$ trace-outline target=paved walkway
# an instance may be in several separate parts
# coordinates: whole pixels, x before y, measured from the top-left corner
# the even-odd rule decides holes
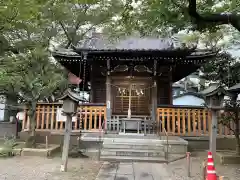
[[[105,162],[100,170],[96,180],[171,180],[171,177],[168,172],[165,164],[143,163],[113,163]]]

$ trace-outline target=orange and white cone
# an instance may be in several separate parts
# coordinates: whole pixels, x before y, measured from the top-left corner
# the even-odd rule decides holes
[[[212,154],[211,152],[208,152],[208,156],[207,167],[207,176],[206,180],[217,180],[217,177],[215,168],[213,159]]]

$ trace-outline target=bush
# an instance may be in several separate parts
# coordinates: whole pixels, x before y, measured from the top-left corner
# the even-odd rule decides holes
[[[13,136],[6,136],[5,134],[4,138],[4,142],[3,145],[0,149],[0,157],[9,157],[14,156],[13,150],[15,148],[13,147],[17,145],[16,142],[16,137],[12,135]]]

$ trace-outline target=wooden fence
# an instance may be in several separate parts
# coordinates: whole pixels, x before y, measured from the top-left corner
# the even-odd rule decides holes
[[[95,131],[100,129],[98,128],[102,128],[101,126],[106,119],[106,109],[104,105],[99,105],[86,104],[82,105],[79,105],[78,110],[75,117],[72,120],[72,130],[79,131],[79,130],[86,131]],[[49,104],[45,103],[40,103],[37,105],[36,114],[36,130],[64,130],[65,126],[66,117],[61,115],[61,112],[62,104],[60,103]],[[22,129],[25,130],[29,129],[29,119],[25,113],[25,118],[23,121]]]
[[[170,107],[159,107],[157,111],[157,120],[158,126],[163,127],[165,127],[166,130],[168,134],[172,135],[185,136],[209,136],[211,131],[211,112],[208,110],[204,108],[197,107],[187,107],[174,106]],[[217,126],[219,136],[224,136],[233,135],[233,132],[227,127],[221,124],[218,124],[218,128]],[[163,132],[163,128],[159,129]],[[233,124],[230,125],[233,127]]]
[[[186,136],[209,136],[211,131],[211,114],[209,110],[199,107],[194,107],[172,106],[170,107],[164,106],[162,107],[158,107],[157,112],[157,127],[161,127],[160,128],[161,133],[163,133],[163,126],[169,135]],[[102,104],[85,104],[83,105],[79,105],[76,115],[73,119],[72,126],[72,131],[83,131],[81,132],[90,131],[99,131],[104,121],[104,128],[107,128],[106,117],[106,106]],[[54,131],[63,131],[65,127],[65,120],[61,113],[62,103],[38,103],[36,111],[36,130],[41,131],[47,130]],[[218,124],[218,136],[224,136],[233,135],[233,132],[227,127],[221,124]],[[29,129],[29,120],[25,113],[25,119],[23,120],[22,129],[24,131]],[[232,123],[230,128],[234,129],[234,125]]]

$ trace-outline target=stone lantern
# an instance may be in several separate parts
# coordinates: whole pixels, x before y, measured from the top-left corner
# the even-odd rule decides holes
[[[58,98],[58,100],[62,100],[63,102],[63,111],[67,116],[67,114],[74,115],[77,111],[78,104],[80,100],[76,93],[73,92],[69,89],[68,88],[60,98]]]
[[[211,84],[208,88],[202,91],[201,93],[205,98],[206,106],[210,109],[218,110],[222,108],[223,106],[224,96],[227,95],[227,91],[221,86],[217,84]]]
[[[211,131],[209,145],[210,150],[215,157],[216,153],[216,143],[218,122],[217,119],[217,111],[221,110],[223,107],[224,96],[228,94],[226,90],[223,87],[216,83],[215,83],[213,84],[212,84],[206,89],[201,92],[201,93],[205,98],[206,105],[211,111],[212,119],[211,123],[211,127],[209,127],[208,126],[208,130],[211,128]]]
[[[64,172],[67,171],[67,167],[69,148],[70,140],[72,128],[72,118],[75,114],[77,111],[78,102],[80,101],[79,96],[75,93],[73,92],[69,89],[67,89],[63,95],[59,98],[57,99],[63,101],[63,110],[64,116],[65,114],[67,118],[66,119],[65,126],[64,139],[62,155],[62,161],[61,168],[60,170]]]

